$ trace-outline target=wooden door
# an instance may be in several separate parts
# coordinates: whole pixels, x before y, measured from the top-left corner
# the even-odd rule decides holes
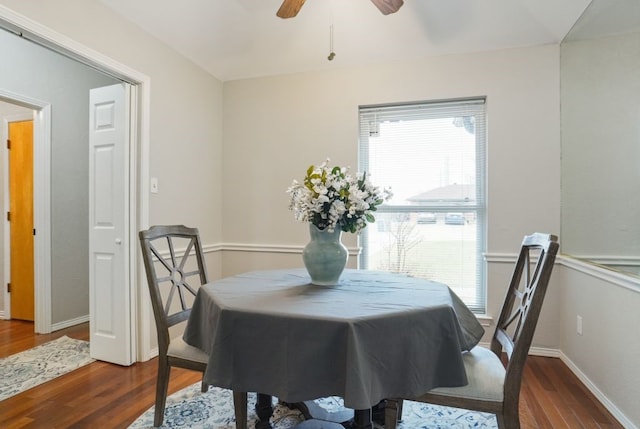
[[[9,122],[9,159],[10,255],[10,285],[11,319],[34,321],[34,239],[33,202],[33,120]]]

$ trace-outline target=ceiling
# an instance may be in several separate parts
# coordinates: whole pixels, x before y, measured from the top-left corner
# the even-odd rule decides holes
[[[580,19],[574,26],[565,38],[565,41],[597,38],[630,33],[636,33],[640,32],[640,1],[636,0],[592,0],[589,6],[582,15]]]
[[[284,20],[275,16],[282,0],[188,0],[174,1],[142,0],[100,0],[106,5],[135,23],[223,81],[262,76],[398,61],[440,55],[475,52],[508,48],[559,43],[588,6],[590,0],[406,0],[404,5],[396,14],[382,15],[370,0],[307,0],[297,17]],[[332,33],[335,59],[328,61]]]

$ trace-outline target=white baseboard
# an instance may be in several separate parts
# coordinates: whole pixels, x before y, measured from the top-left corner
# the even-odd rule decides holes
[[[52,325],[52,332],[63,329],[83,323],[89,322],[89,315],[85,315],[77,318],[64,321]],[[4,311],[0,311],[0,320],[5,318],[4,315]]]
[[[52,332],[70,327],[83,323],[89,322],[90,319],[88,314],[74,319],[70,319],[65,321],[52,324]]]
[[[153,358],[158,356],[159,354],[159,348],[157,347],[150,349],[148,359],[146,360],[150,360]]]
[[[529,351],[529,355],[539,356],[546,357],[560,358],[561,356],[561,351],[557,349],[553,349],[538,347],[531,347]]]
[[[625,429],[638,429],[638,427],[625,416],[606,396],[565,354],[560,351],[559,353],[559,357],[588,389],[603,405],[620,423]]]
[[[640,429],[629,420],[597,387],[566,355],[559,350],[555,349],[536,347],[530,347],[529,355],[546,357],[559,358],[571,371],[585,386],[622,425],[627,429]],[[488,348],[491,347],[489,343],[482,342],[478,345]]]

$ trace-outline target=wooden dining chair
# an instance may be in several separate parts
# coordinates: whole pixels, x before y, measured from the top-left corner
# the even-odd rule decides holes
[[[407,400],[466,409],[496,414],[499,429],[519,429],[519,398],[523,371],[554,264],[559,245],[556,236],[539,233],[535,233],[524,238],[502,309],[491,341],[490,350],[481,346],[476,346],[470,351],[463,353],[463,359],[468,381],[467,385],[460,387],[444,387],[436,388],[418,397],[410,398],[388,398],[385,403],[385,429],[395,429],[402,409],[402,400]]]
[[[139,237],[157,332],[159,354],[154,417],[154,427],[160,427],[163,422],[171,367],[179,367],[204,373],[210,357],[203,351],[184,342],[181,332],[177,335],[171,336],[170,329],[188,319],[193,301],[198,287],[208,282],[206,268],[198,229],[180,225],[154,226],[147,230],[139,231]],[[233,393],[237,429],[247,429],[247,393]],[[206,392],[209,388],[203,380],[201,391]]]

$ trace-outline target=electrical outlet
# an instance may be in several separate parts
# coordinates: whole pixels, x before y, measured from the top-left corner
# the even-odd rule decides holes
[[[583,334],[583,323],[582,316],[578,315],[577,316],[577,323],[576,328],[578,336]]]

